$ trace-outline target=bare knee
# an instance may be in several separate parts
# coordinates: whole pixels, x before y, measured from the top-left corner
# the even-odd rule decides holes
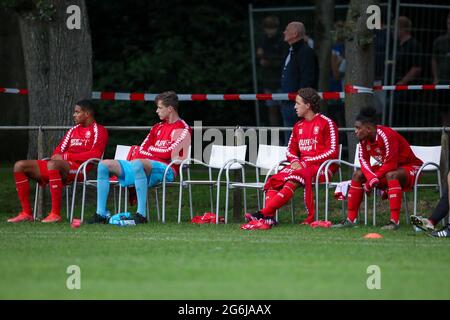
[[[111,171],[115,168],[116,160],[103,160],[102,159],[101,164],[107,167],[109,171]]]
[[[363,174],[361,170],[357,170],[353,172],[352,180],[359,182],[364,182],[365,180],[364,174]]]
[[[58,168],[57,162],[52,160],[51,160],[47,162],[47,169],[50,170],[57,170]]]
[[[388,181],[398,179],[398,174],[395,172],[389,172],[387,173],[386,174],[386,178]]]
[[[21,161],[17,161],[14,165],[14,172],[24,172],[27,167],[27,163],[26,160],[19,160]]]

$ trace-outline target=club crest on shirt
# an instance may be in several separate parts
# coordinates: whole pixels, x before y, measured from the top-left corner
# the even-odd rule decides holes
[[[91,132],[89,131],[88,130],[85,134],[85,138],[88,139],[91,137]]]
[[[375,151],[376,153],[381,154],[381,149],[380,148],[376,148]]]
[[[161,132],[161,130],[160,128],[157,132],[158,137],[159,136]]]
[[[315,126],[313,130],[313,134],[317,135],[319,132],[319,127],[317,126]]]
[[[301,127],[299,130],[299,131],[300,136],[303,132],[303,129]]]

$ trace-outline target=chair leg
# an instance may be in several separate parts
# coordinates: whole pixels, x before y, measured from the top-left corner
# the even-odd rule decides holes
[[[406,224],[409,224],[409,210],[407,200],[407,196],[405,192],[403,192],[403,198],[405,207],[406,215]]]
[[[124,212],[127,212],[128,206],[128,187],[125,187],[125,193],[124,191],[125,196],[124,201]]]
[[[66,186],[65,190],[66,196],[66,218],[69,220],[70,213],[69,208],[69,186]]]
[[[181,221],[181,211],[182,199],[183,187],[181,182],[180,181],[179,194],[178,211],[178,223],[182,222]],[[161,222],[165,223],[165,214],[163,214],[163,221]]]
[[[213,186],[208,187],[210,188],[210,200],[211,212],[214,212],[213,203],[213,193],[212,189],[213,191]]]
[[[117,213],[118,213],[117,208],[117,201],[116,192],[116,188],[115,186],[111,187],[113,188],[114,206],[114,212]]]
[[[121,210],[122,192],[122,186],[119,186],[119,194],[118,198],[119,196],[118,203],[118,209],[117,213],[122,212],[119,210]]]
[[[82,202],[81,215],[80,220],[81,218],[81,222],[83,222],[84,214],[85,198],[86,188],[86,184],[84,183],[83,182],[82,198]]]
[[[146,216],[148,221],[150,221],[150,217],[149,202],[149,195],[147,192],[146,207]]]
[[[70,218],[69,222],[71,223],[73,221],[74,211],[75,202],[76,192],[76,182],[74,182],[72,193],[71,209],[70,212]]]
[[[229,186],[227,183],[226,188],[225,205],[225,224],[227,224],[228,217],[228,213],[229,197]],[[217,207],[219,204],[219,200],[217,203]],[[219,210],[218,212],[220,212]]]
[[[258,189],[256,189],[257,195],[257,201],[258,207],[258,211],[261,210],[261,199],[260,190]],[[247,208],[245,208],[246,213],[247,212]]]
[[[295,222],[295,200],[294,202],[295,193],[293,197],[291,200],[291,220],[294,225]]]
[[[38,183],[36,182],[35,199],[33,212],[33,216],[34,220],[36,220],[37,214],[37,209],[39,193],[39,189],[40,187]]]
[[[189,183],[188,188],[189,202],[190,216],[192,220],[193,217],[193,209],[192,192],[192,187]]]
[[[373,204],[373,216],[376,216],[376,210],[377,212],[376,203],[376,188],[374,188]],[[367,220],[365,224],[366,226],[367,224]],[[368,219],[368,217],[365,218]]]
[[[157,218],[159,222],[160,219],[160,214],[159,201],[159,197],[158,188],[155,188],[155,203],[157,214]]]
[[[192,194],[192,187],[189,183],[188,187],[189,203],[190,214],[191,220],[193,217],[193,211]],[[187,170],[188,180],[191,180],[190,169],[188,166]],[[211,198],[211,209],[212,207],[212,196]],[[211,212],[213,212],[212,209]]]
[[[328,217],[329,203],[329,189],[327,185],[325,185],[325,221],[328,221]],[[318,196],[315,198],[318,199]],[[318,189],[319,188],[315,189],[318,190]],[[318,206],[315,207],[318,208]],[[318,212],[317,215],[318,217]]]

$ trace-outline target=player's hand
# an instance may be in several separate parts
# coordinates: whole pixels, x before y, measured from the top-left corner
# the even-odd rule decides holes
[[[303,168],[301,164],[299,163],[301,162],[297,162],[297,161],[291,164],[291,169],[294,170],[298,170]]]
[[[377,187],[379,183],[379,179],[378,178],[374,178],[364,184],[363,186],[364,190],[367,194],[371,192],[373,188]]]
[[[56,154],[52,156],[51,159],[52,160],[63,160],[63,156],[60,154]]]

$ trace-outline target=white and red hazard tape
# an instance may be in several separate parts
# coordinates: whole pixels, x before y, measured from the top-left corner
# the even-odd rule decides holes
[[[179,101],[231,101],[248,100],[252,101],[259,100],[295,100],[296,93],[278,93],[276,94],[178,94]],[[441,90],[450,89],[450,85],[435,85],[403,85],[381,86],[375,86],[372,88],[350,85],[345,86],[344,92],[318,92],[322,99],[327,100],[337,100],[345,98],[345,94],[368,93],[373,93],[373,91],[393,91],[416,90]],[[101,100],[130,101],[154,101],[158,94],[142,93],[105,92],[94,91],[92,94],[92,99]],[[4,88],[0,88],[0,93],[8,93],[26,95],[28,94],[28,89]]]

